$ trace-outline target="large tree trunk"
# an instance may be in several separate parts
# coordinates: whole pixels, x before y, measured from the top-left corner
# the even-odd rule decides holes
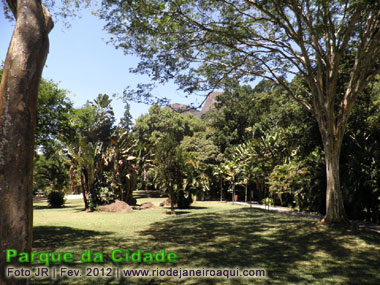
[[[0,88],[0,207],[1,211],[0,236],[0,247],[1,251],[0,266],[0,284],[17,284],[26,283],[26,280],[18,279],[7,279],[5,275],[5,267],[10,264],[5,262],[5,249],[15,249],[21,252],[30,252],[32,243],[32,224],[33,220],[32,203],[32,183],[34,144],[34,139],[36,120],[36,106],[39,83],[48,52],[49,45],[48,34],[53,27],[50,15],[38,0],[7,0],[8,5],[16,19],[16,24],[5,62]]]
[[[348,119],[348,112],[342,120],[337,120],[334,113],[334,109],[333,100],[328,100],[328,102],[322,105],[325,107],[324,111],[318,113],[316,109],[316,111],[318,124],[322,139],[325,154],[326,174],[327,183],[326,188],[326,214],[322,221],[323,223],[332,224],[349,224],[344,208],[343,197],[340,185],[339,163],[342,144],[344,134]],[[329,96],[333,97],[335,96],[331,95]]]
[[[326,188],[326,215],[322,221],[329,224],[340,223],[349,223],[344,208],[342,192],[340,186],[339,160],[340,156],[340,152],[342,141],[341,139],[335,140],[330,135],[330,140],[326,138],[328,141],[324,143],[326,170],[327,185]]]

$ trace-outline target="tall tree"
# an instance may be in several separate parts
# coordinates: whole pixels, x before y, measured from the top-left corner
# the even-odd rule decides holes
[[[31,250],[32,236],[32,181],[34,146],[34,136],[36,121],[36,106],[39,83],[48,52],[49,46],[48,34],[53,27],[53,22],[49,13],[39,0],[27,0],[23,1],[11,0],[5,0],[16,21],[15,27],[6,58],[0,88],[0,205],[1,211],[0,236],[1,242],[0,249],[0,284],[20,284],[20,280],[8,280],[5,276],[5,249],[12,248],[23,252]]]
[[[122,128],[127,131],[131,131],[133,124],[133,119],[131,114],[130,113],[130,104],[127,102],[125,102],[124,108],[124,112],[123,116],[120,120],[119,126]]]
[[[72,102],[70,100],[67,96],[67,91],[59,88],[57,84],[50,80],[49,81],[42,79],[40,84],[37,102],[37,122],[35,134],[35,140],[36,148],[40,148],[44,154],[48,154],[57,153],[57,140],[64,142],[71,140],[75,135],[75,130],[70,121],[73,110]]]
[[[133,130],[136,138],[143,143],[148,143],[153,146],[157,145],[163,137],[166,137],[169,133],[175,139],[178,144],[182,141],[185,136],[192,136],[195,132],[205,131],[205,125],[200,119],[196,118],[192,115],[184,115],[174,112],[167,108],[162,108],[157,105],[153,105],[149,110],[149,113],[141,116],[137,119]]]
[[[74,110],[73,115],[71,118],[73,123],[77,129],[78,136],[86,137],[88,141],[94,144],[99,143],[103,143],[103,150],[105,150],[109,144],[111,136],[115,128],[114,124],[115,120],[114,113],[113,109],[110,104],[112,100],[105,94],[99,94],[95,100],[87,102],[83,107]]]
[[[327,183],[326,192],[326,215],[323,222],[332,223],[343,223],[347,222],[340,185],[339,168],[339,161],[343,137],[349,116],[357,97],[380,70],[380,2],[363,0],[287,0],[283,1],[275,0],[186,0],[158,0],[126,1],[104,0],[100,16],[107,21],[106,29],[114,35],[113,39],[116,46],[139,55],[142,60],[134,71],[150,74],[154,80],[162,82],[175,78],[180,87],[190,92],[197,90],[208,90],[216,88],[226,79],[243,79],[250,82],[258,76],[267,79],[284,88],[288,94],[314,115],[318,123],[324,147],[325,155]],[[341,78],[340,71],[343,57],[351,52],[355,57],[350,66],[351,72],[347,78]],[[299,84],[292,80],[294,73],[303,77],[305,84]],[[136,95],[147,96],[145,90],[137,90]],[[342,92],[337,92],[337,86],[344,86]]]
[[[175,215],[174,205],[176,200],[176,195],[179,189],[182,185],[183,175],[183,170],[185,167],[185,163],[183,155],[182,150],[179,146],[179,144],[171,133],[169,133],[164,136],[160,138],[155,148],[155,161],[157,173],[157,179],[160,186],[168,191],[169,196],[171,204],[171,214]]]

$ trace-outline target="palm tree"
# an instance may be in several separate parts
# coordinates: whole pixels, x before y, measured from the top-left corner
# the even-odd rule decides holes
[[[238,182],[238,178],[237,177],[240,173],[241,169],[240,171],[239,162],[235,159],[234,159],[222,164],[221,167],[226,178],[226,180],[230,182],[231,183],[232,191],[232,201],[235,202],[236,202],[236,186]]]
[[[95,181],[95,174],[96,168],[100,167],[101,156],[101,152],[102,144],[100,143],[92,144],[94,143],[88,143],[86,139],[80,136],[78,141],[78,145],[74,146],[72,145],[67,145],[65,150],[62,156],[65,162],[71,166],[78,169],[80,172],[82,191],[85,207],[86,209],[90,208],[90,211],[94,211],[96,204],[96,192],[94,187]]]
[[[117,196],[123,201],[131,205],[136,203],[133,197],[133,192],[136,188],[139,168],[138,162],[142,159],[138,157],[138,142],[133,138],[132,134],[126,131],[120,134],[116,133],[112,136],[111,141],[112,147],[108,148],[106,158],[109,164],[111,164],[112,174],[112,181],[117,190]]]
[[[206,173],[206,169],[205,164],[194,158],[190,156],[186,157],[185,154],[184,177],[182,184],[183,193],[185,193],[189,199],[187,200],[191,202],[195,199],[200,196],[206,191],[210,190],[210,179]],[[189,205],[185,206],[188,207]]]
[[[225,171],[224,173],[222,165],[215,165],[213,168],[213,173],[212,171],[213,176],[219,177],[218,178],[220,185],[220,201],[223,201],[223,182],[225,178]]]

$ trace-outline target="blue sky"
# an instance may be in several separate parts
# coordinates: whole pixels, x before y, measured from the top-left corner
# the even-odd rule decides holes
[[[74,103],[75,107],[80,107],[88,100],[94,99],[99,93],[114,94],[122,94],[123,90],[128,86],[134,87],[138,83],[149,83],[149,77],[129,73],[129,69],[137,65],[138,61],[137,57],[124,54],[121,50],[117,50],[111,45],[105,44],[109,34],[103,31],[103,22],[86,10],[81,12],[82,17],[71,21],[71,28],[64,28],[62,24],[58,22],[50,34],[50,50],[43,74],[44,79],[50,79],[59,84],[59,87],[70,91],[69,97]],[[13,24],[4,18],[3,12],[0,10],[0,61],[4,61],[13,30]],[[186,99],[181,91],[177,91],[175,84],[167,84],[164,86],[160,86],[154,91],[154,95],[171,98],[173,103],[179,102],[187,104],[196,99]],[[131,102],[131,113],[135,120],[140,114],[148,112],[149,106]],[[113,99],[113,106],[117,120],[124,114],[124,104],[121,100]]]

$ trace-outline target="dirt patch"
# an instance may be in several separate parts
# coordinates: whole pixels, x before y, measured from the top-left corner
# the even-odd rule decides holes
[[[97,208],[101,211],[108,212],[129,212],[133,210],[133,208],[123,201],[117,200],[115,202],[109,205],[101,206],[100,206]]]
[[[158,207],[153,204],[154,203],[148,202],[144,202],[146,203],[141,204],[139,208],[141,210],[157,209]]]

